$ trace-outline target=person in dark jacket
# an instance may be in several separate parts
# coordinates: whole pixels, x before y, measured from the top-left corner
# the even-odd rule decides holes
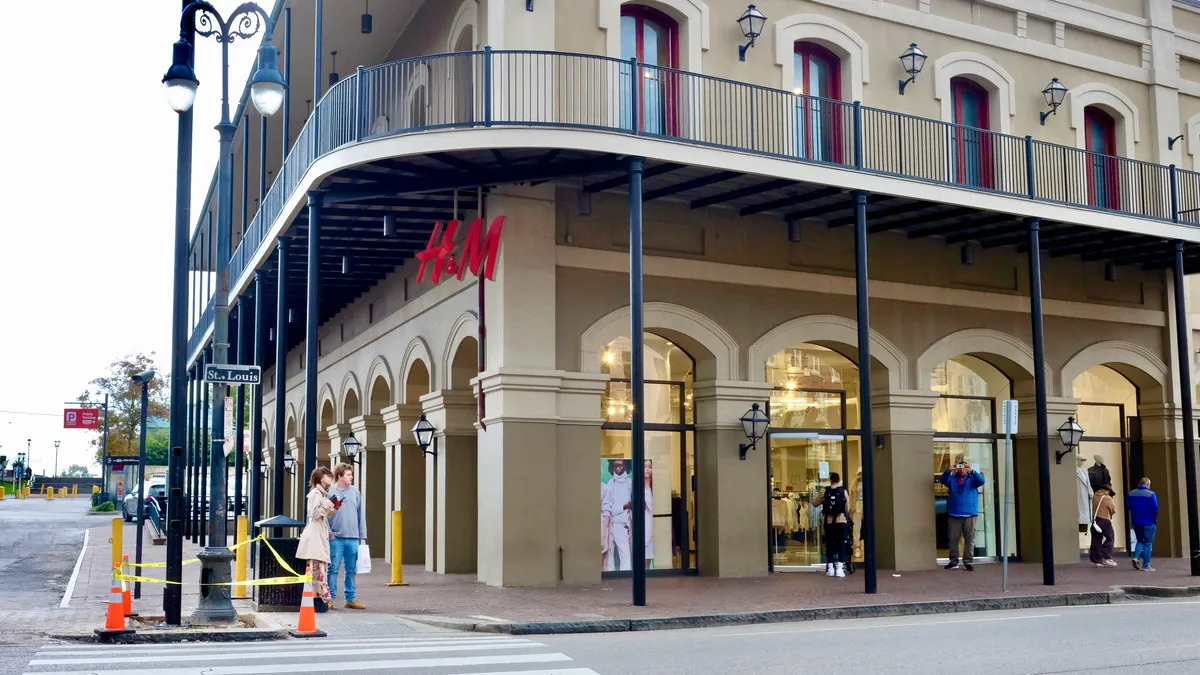
[[[1155,537],[1159,506],[1156,495],[1151,489],[1151,482],[1149,478],[1143,477],[1139,482],[1139,486],[1127,496],[1125,506],[1131,511],[1130,520],[1137,542],[1134,550],[1132,563],[1135,569],[1146,571],[1156,571],[1150,565],[1153,543]]]
[[[975,522],[979,512],[979,504],[978,489],[985,484],[985,477],[960,458],[956,466],[945,471],[938,480],[948,488],[947,508],[949,519],[949,562],[944,568],[948,570],[960,567],[959,540],[963,540],[963,550],[962,561],[967,571],[973,571],[973,561]]]
[[[1103,488],[1104,485],[1111,484],[1111,474],[1104,463],[1104,459],[1102,455],[1097,454],[1093,457],[1095,464],[1087,470],[1088,477],[1093,491],[1097,491]]]

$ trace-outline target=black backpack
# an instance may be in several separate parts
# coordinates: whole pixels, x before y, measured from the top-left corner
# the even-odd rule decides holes
[[[847,515],[847,494],[844,486],[837,487],[826,487],[822,504],[822,512],[824,516],[835,518],[839,515]]]

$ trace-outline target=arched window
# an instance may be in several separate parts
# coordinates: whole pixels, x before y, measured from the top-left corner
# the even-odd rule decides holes
[[[1127,547],[1127,532],[1124,510],[1120,508],[1121,498],[1136,486],[1137,480],[1144,475],[1144,461],[1139,443],[1134,444],[1134,429],[1138,427],[1138,389],[1133,383],[1115,370],[1106,366],[1094,366],[1077,376],[1072,383],[1072,395],[1080,400],[1076,415],[1077,422],[1085,431],[1077,456],[1085,461],[1080,465],[1088,479],[1088,486],[1094,489],[1106,470],[1116,495],[1117,512],[1112,519],[1115,545],[1118,549]],[[1090,548],[1090,530],[1080,536],[1080,550]],[[1101,463],[1105,469],[1093,469]],[[1082,522],[1084,515],[1081,511],[1079,517]],[[1102,461],[1096,462],[1098,456]]]
[[[657,334],[645,333],[642,347],[645,360],[644,404],[646,496],[646,552],[647,570],[694,569],[696,540],[694,495],[691,487],[695,472],[694,417],[692,395],[695,362],[691,356],[671,341]],[[633,542],[628,538],[633,525],[623,508],[631,481],[626,476],[633,470],[631,420],[633,410],[630,374],[632,341],[623,337],[612,341],[601,354],[601,371],[610,377],[602,402],[603,436],[601,450],[601,533],[602,573],[631,572],[630,557]]]
[[[1084,117],[1086,148],[1088,152],[1088,167],[1087,174],[1089,204],[1103,208],[1120,209],[1120,201],[1119,166],[1116,158],[1116,123],[1112,116],[1096,106],[1087,106],[1084,111]]]
[[[809,42],[796,42],[794,50],[794,77],[793,90],[798,96],[796,100],[796,115],[797,155],[804,158],[841,163],[842,159],[842,139],[841,117],[836,114],[837,105],[821,99],[841,100],[841,63],[837,55],[822,46]]]
[[[625,60],[636,58],[641,65],[635,75],[630,65],[622,65],[622,106],[624,123],[631,128],[635,122],[640,130],[649,134],[677,135],[678,131],[678,92],[679,84],[677,75],[668,69],[679,69],[679,26],[673,19],[662,12],[641,5],[627,4],[621,7],[621,57]],[[631,84],[633,80],[641,82],[641,97],[639,102],[637,120],[632,119],[633,102]]]
[[[965,185],[989,188],[993,186],[991,139],[988,131],[990,127],[989,94],[981,85],[965,77],[956,77],[951,80],[951,88],[953,121],[956,126],[952,130],[953,146],[951,155],[954,165],[953,178],[955,182]]]

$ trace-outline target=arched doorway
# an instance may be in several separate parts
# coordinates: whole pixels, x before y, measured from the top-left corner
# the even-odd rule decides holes
[[[1075,377],[1072,383],[1072,395],[1080,400],[1076,419],[1085,432],[1078,451],[1077,463],[1081,480],[1077,486],[1080,506],[1087,502],[1089,511],[1086,515],[1089,522],[1091,499],[1082,498],[1104,484],[1103,476],[1107,475],[1116,495],[1115,500],[1118,505],[1123,504],[1123,498],[1144,474],[1139,438],[1140,426],[1137,414],[1139,394],[1138,388],[1124,376],[1111,368],[1102,365],[1092,367]],[[1123,508],[1119,508],[1113,519],[1116,550],[1125,550],[1128,544],[1128,522]],[[1085,550],[1090,547],[1091,535],[1080,511],[1080,549]]]
[[[863,552],[860,541],[862,515],[861,442],[859,434],[859,376],[857,363],[829,347],[803,342],[783,350],[766,360],[766,376],[772,387],[769,411],[771,422],[768,438],[772,528],[770,542],[773,565],[776,571],[788,571],[824,565],[827,558],[822,533],[821,507],[812,505],[812,501],[831,481],[833,474],[837,474],[850,493],[849,511],[853,524],[853,560],[861,561]]]
[[[610,342],[600,356],[602,373],[611,376],[602,399],[601,488],[601,570],[606,576],[632,572],[630,557],[633,514],[624,508],[632,494],[630,471],[643,470],[646,476],[646,566],[650,571],[695,571],[696,556],[696,528],[694,490],[695,466],[695,431],[692,393],[696,360],[681,347],[663,336],[646,332],[643,341],[645,360],[645,467],[632,467],[632,397],[630,372],[632,340],[624,336]]]
[[[939,480],[948,472],[952,475],[959,464],[983,473],[986,483],[979,489],[979,515],[976,519],[972,557],[976,560],[1000,557],[1001,529],[1008,523],[1009,532],[1008,555],[1017,555],[1014,533],[1016,518],[1015,500],[1005,498],[1003,493],[1008,465],[999,426],[998,412],[1003,401],[1012,398],[1013,384],[1006,374],[978,356],[959,355],[940,364],[931,371],[931,389],[939,395],[933,411],[934,438],[932,464],[933,507],[935,516],[937,557],[940,564],[950,561],[948,487]],[[999,504],[1008,503],[1007,522]]]

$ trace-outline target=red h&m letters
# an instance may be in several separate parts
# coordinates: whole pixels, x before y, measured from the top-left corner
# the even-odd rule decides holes
[[[472,274],[482,279],[493,280],[504,220],[504,216],[497,216],[486,230],[482,218],[477,218],[471,223],[460,253],[456,257],[454,236],[461,221],[452,220],[446,224],[444,230],[441,222],[436,223],[425,250],[417,253],[416,258],[421,262],[416,279],[419,284],[423,280],[426,270],[430,271],[430,280],[436,285],[444,277],[456,276],[461,281],[469,268]]]

